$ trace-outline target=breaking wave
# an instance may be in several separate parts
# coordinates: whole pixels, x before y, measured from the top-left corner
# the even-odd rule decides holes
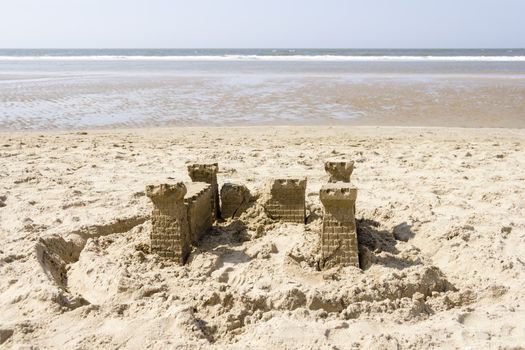
[[[35,55],[33,56],[0,56],[0,61],[280,61],[305,61],[320,62],[324,61],[331,62],[371,62],[375,61],[382,62],[468,62],[525,62],[525,56],[358,56],[336,55],[201,55],[191,56],[187,55],[169,56],[146,56],[132,55],[122,56],[118,55],[60,56]]]

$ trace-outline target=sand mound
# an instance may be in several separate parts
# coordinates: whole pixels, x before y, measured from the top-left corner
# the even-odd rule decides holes
[[[366,260],[367,268],[363,271],[354,267],[339,268],[323,271],[319,270],[319,217],[305,226],[275,222],[267,217],[262,206],[254,201],[250,208],[237,220],[229,220],[215,226],[193,251],[186,266],[179,266],[148,252],[151,221],[138,218],[122,220],[115,224],[73,233],[66,239],[56,236],[45,237],[37,243],[38,258],[47,274],[68,298],[69,302],[57,301],[71,309],[90,304],[105,309],[112,309],[129,317],[143,317],[144,309],[155,303],[162,317],[167,317],[167,313],[176,313],[177,328],[193,340],[208,343],[230,343],[248,327],[267,321],[276,315],[288,312],[313,319],[346,320],[384,315],[398,321],[411,321],[425,319],[439,311],[463,306],[476,300],[471,290],[457,290],[436,266],[424,263],[417,248],[403,242],[396,241],[391,232],[381,231],[377,222],[363,219],[358,221],[361,260]]]

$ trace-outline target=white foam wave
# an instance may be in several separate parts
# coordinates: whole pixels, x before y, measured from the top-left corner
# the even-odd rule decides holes
[[[0,56],[0,61],[293,61],[306,61],[319,62],[323,61],[334,62],[365,62],[369,61],[392,62],[419,62],[423,61],[436,62],[525,62],[525,56],[350,56],[328,55],[284,55],[280,56],[242,55],[202,56],[116,56],[104,55],[102,56]]]

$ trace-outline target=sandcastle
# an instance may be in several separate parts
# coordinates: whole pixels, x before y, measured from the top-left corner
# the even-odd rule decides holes
[[[184,264],[191,250],[191,245],[196,245],[206,232],[210,230],[214,221],[221,217],[228,218],[238,217],[248,206],[251,196],[246,186],[237,184],[225,183],[221,189],[221,202],[219,198],[217,177],[218,163],[196,164],[188,166],[188,172],[193,182],[189,183],[163,184],[155,186],[147,186],[146,193],[154,205],[152,216],[151,250],[160,256]],[[321,238],[321,268],[349,265],[359,267],[358,248],[355,219],[355,205],[357,190],[350,182],[354,162],[342,160],[330,160],[325,163],[325,169],[329,175],[329,182],[322,186],[319,195],[324,208]],[[287,177],[274,179],[267,183],[263,206],[268,215],[275,220],[304,224],[306,211],[305,202],[306,178],[296,178]]]
[[[349,161],[334,161],[330,160],[325,163],[325,169],[330,176],[329,183],[323,185],[320,191],[320,199],[324,207],[321,241],[322,268],[329,268],[338,265],[349,265],[359,267],[357,234],[355,220],[355,203],[357,195],[357,190],[350,182],[350,178],[353,168],[353,162]]]

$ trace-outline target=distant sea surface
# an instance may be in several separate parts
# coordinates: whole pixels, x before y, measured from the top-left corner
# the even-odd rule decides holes
[[[153,60],[157,59],[162,60],[274,60],[324,60],[345,61],[392,60],[411,60],[466,61],[525,61],[525,49],[0,49],[0,59],[79,59],[136,60],[140,59]]]
[[[23,130],[202,125],[335,124],[525,127],[525,49],[123,49],[0,49],[0,131]]]

